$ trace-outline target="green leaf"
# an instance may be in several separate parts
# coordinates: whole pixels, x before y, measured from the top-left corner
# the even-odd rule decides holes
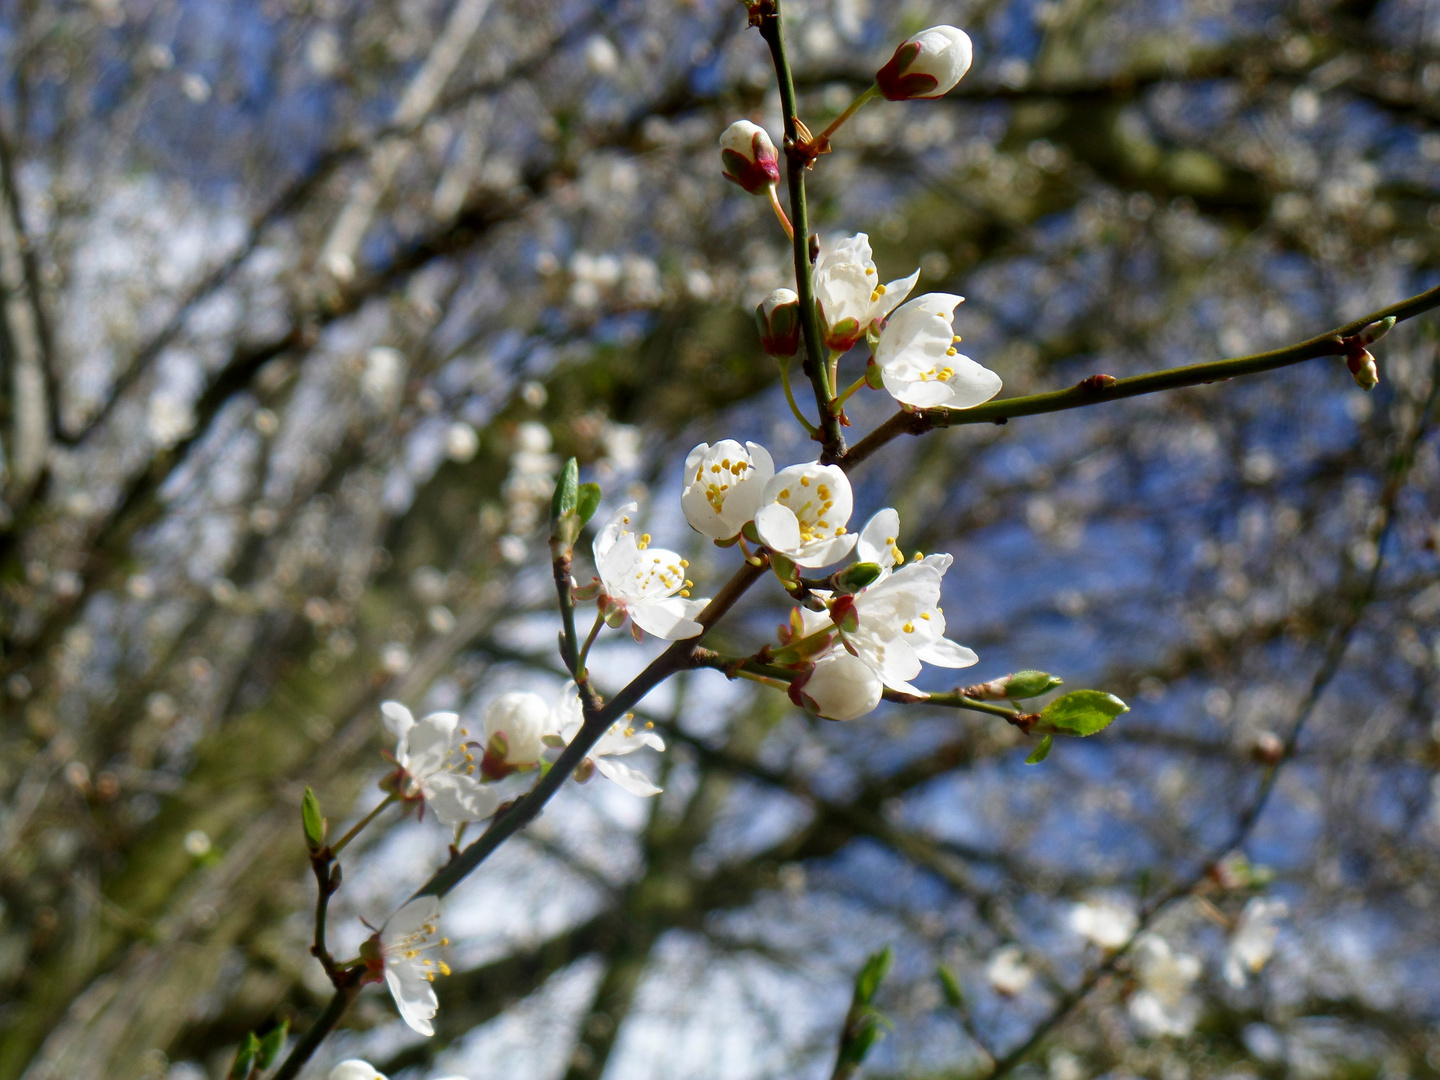
[[[1062,685],[1063,680],[1048,673],[1034,670],[1024,670],[1006,677],[1004,693],[1006,698],[1017,700],[1038,697]]]
[[[288,1034],[288,1019],[269,1032],[260,1040],[256,1063],[261,1070],[269,1069],[279,1056],[285,1044]]]
[[[572,457],[567,460],[557,481],[552,500],[551,515],[552,521],[556,521],[576,510],[578,499],[578,461]]]
[[[602,496],[602,491],[598,484],[591,482],[579,485],[577,495],[576,511],[581,528],[591,520],[599,506]]]
[[[312,789],[307,786],[305,790],[302,805],[302,822],[307,845],[312,852],[319,851],[324,844],[325,836],[325,825],[319,802]]]
[[[249,1074],[256,1057],[260,1051],[260,1042],[253,1031],[248,1033],[245,1039],[239,1047],[235,1061],[230,1073],[231,1080],[244,1080]]]
[[[1046,734],[1032,753],[1025,760],[1026,764],[1037,764],[1043,762],[1048,756],[1055,740],[1053,734]]]
[[[953,1008],[961,1008],[964,1003],[964,995],[956,977],[943,965],[937,967],[936,973],[941,985],[947,1003]]]
[[[874,582],[881,575],[881,567],[875,562],[856,562],[834,574],[832,580],[837,592],[844,594],[854,594]]]
[[[854,1002],[858,1005],[869,1005],[876,991],[888,972],[893,960],[893,951],[888,947],[870,956],[856,977],[854,992]]]
[[[1041,721],[1058,731],[1082,737],[1093,735],[1108,726],[1115,717],[1130,710],[1128,706],[1120,699],[1106,692],[1094,690],[1077,690],[1064,695],[1047,705],[1040,713]]]

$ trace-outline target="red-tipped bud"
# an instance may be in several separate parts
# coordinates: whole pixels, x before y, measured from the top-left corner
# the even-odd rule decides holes
[[[792,357],[798,352],[801,334],[799,298],[792,290],[781,288],[773,291],[755,310],[755,318],[762,346],[769,355],[779,358]]]
[[[963,31],[953,26],[943,25],[925,30],[903,41],[888,62],[877,72],[876,83],[883,96],[890,100],[906,100],[916,98],[936,98],[942,96],[954,87],[970,68],[973,56],[971,39]]]
[[[723,175],[751,194],[762,195],[779,179],[778,153],[774,144],[764,129],[748,121],[741,120],[730,125],[720,138]]]
[[[1347,353],[1346,364],[1356,383],[1362,389],[1368,391],[1373,389],[1379,382],[1378,368],[1374,357],[1367,349],[1361,348]]]

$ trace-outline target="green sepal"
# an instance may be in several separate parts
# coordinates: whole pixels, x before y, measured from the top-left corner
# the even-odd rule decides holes
[[[1054,734],[1046,734],[1041,741],[1025,760],[1026,764],[1032,765],[1041,763],[1048,757],[1054,742]]]
[[[779,553],[771,553],[771,566],[780,582],[788,588],[794,588],[798,583],[798,568],[793,560]]]
[[[753,520],[745,523],[742,527],[740,535],[746,540],[752,544],[762,544],[754,522]]]
[[[324,846],[326,829],[319,802],[312,789],[306,786],[302,802],[302,823],[305,837],[309,850],[313,852],[319,851]]]
[[[256,1058],[256,1064],[262,1071],[269,1069],[279,1056],[284,1047],[288,1034],[288,1019],[266,1034],[259,1042],[259,1048]]]
[[[257,1056],[260,1051],[260,1041],[253,1031],[248,1033],[238,1049],[235,1061],[229,1074],[232,1080],[244,1080],[249,1074]]]
[[[1120,698],[1106,692],[1094,690],[1077,690],[1064,695],[1047,705],[1040,713],[1041,723],[1058,732],[1084,737],[1097,733],[1107,727],[1115,717],[1130,710]]]
[[[868,364],[865,370],[865,376],[866,384],[869,388],[878,390],[884,388],[882,368],[872,360]]]
[[[1005,681],[1004,698],[1016,700],[1038,697],[1063,684],[1063,680],[1046,672],[1027,670],[1011,674]]]

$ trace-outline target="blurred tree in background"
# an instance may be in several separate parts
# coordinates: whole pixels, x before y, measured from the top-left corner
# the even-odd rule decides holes
[[[748,310],[790,276],[787,245],[764,205],[720,179],[716,137],[735,118],[781,128],[769,57],[735,1],[13,0],[0,6],[0,322],[3,503],[0,507],[0,1080],[222,1076],[247,1030],[313,1019],[329,992],[309,949],[312,894],[297,818],[307,782],[336,821],[375,802],[383,697],[475,717],[503,690],[559,687],[545,517],[559,462],[574,454],[612,508],[637,493],[673,508],[684,453],[700,440],[759,438],[787,462],[807,458]],[[945,601],[953,634],[981,654],[976,681],[1035,666],[1122,694],[1135,708],[1103,735],[1024,766],[1029,745],[1003,720],[914,706],[840,726],[806,718],[775,693],[706,670],[670,683],[643,706],[671,747],[643,763],[667,790],[645,802],[599,784],[570,789],[449,901],[453,957],[434,1039],[417,1041],[381,994],[366,994],[308,1075],[358,1054],[401,1076],[682,1078],[827,1076],[862,958],[888,943],[896,960],[875,1001],[896,1027],[865,1064],[873,1077],[1440,1076],[1440,627],[1440,461],[1429,425],[1437,345],[1422,317],[1380,345],[1381,387],[1366,396],[1334,357],[1231,383],[902,440],[854,474],[858,506],[899,508],[909,547],[955,554]],[[824,122],[852,100],[903,33],[949,21],[975,38],[976,66],[953,94],[920,110],[882,101],[855,117],[811,181],[812,224],[822,235],[869,230],[883,273],[922,267],[921,288],[965,293],[956,328],[1013,395],[1288,344],[1423,290],[1440,253],[1440,10],[1427,0],[785,1],[803,116]],[[441,833],[410,821],[370,834],[330,918],[350,952],[446,855]],[[663,512],[646,525],[713,581],[721,554]],[[725,630],[738,650],[768,639],[785,608],[752,596]],[[1107,965],[1104,943],[1163,897],[1144,947]],[[602,690],[620,686],[643,650],[600,644],[592,663]],[[885,395],[861,395],[849,410],[860,434],[894,411]]]

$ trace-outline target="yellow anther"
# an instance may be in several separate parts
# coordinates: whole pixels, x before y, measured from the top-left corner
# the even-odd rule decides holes
[[[882,284],[877,284],[874,291],[880,295],[884,295],[886,292],[886,285]]]
[[[926,612],[922,612],[919,617],[923,620],[930,621],[931,617],[930,613]]]
[[[654,726],[655,726],[653,721],[647,721],[645,724],[645,730],[653,730]]]
[[[784,499],[789,498],[791,494],[790,490],[788,489],[782,489],[779,493],[779,498]]]
[[[683,568],[688,568],[689,564],[688,560],[682,558],[679,562],[679,565]]]
[[[873,267],[867,267],[865,270],[865,276],[873,276],[876,272]]]
[[[837,536],[844,535],[847,531],[846,526],[840,526],[835,529],[835,535]]]
[[[690,590],[682,588],[679,592],[679,595],[683,598],[689,598],[691,595]]]
[[[800,483],[802,487],[808,487],[810,482],[808,476],[802,476],[800,479]]]
[[[946,356],[953,356],[958,354],[958,350],[952,346],[946,352]]]
[[[440,974],[447,976],[451,975],[451,970],[447,964],[441,961],[438,966]]]
[[[632,726],[626,728],[624,733],[626,737],[633,737],[635,734],[635,728]]]
[[[915,629],[914,625],[910,622],[906,622],[903,627],[904,632],[909,633],[913,633]]]
[[[443,946],[447,946],[451,943],[448,938],[441,938],[439,944],[439,945]]]
[[[953,342],[958,343],[962,342],[963,338],[957,334],[952,337]]]

